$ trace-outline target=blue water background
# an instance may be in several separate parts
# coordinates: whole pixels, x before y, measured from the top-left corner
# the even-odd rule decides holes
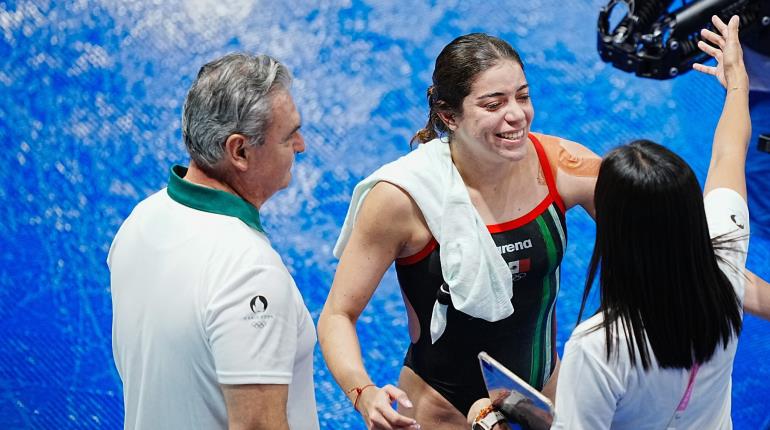
[[[400,2],[348,0],[294,1],[202,0],[174,1],[0,1],[0,141],[8,151],[0,153],[0,418],[1,428],[121,428],[123,418],[121,384],[112,360],[109,279],[105,258],[115,231],[137,202],[165,185],[170,164],[188,162],[180,134],[180,111],[186,91],[201,64],[230,51],[266,52],[284,61],[295,73],[294,96],[302,116],[307,150],[296,162],[293,185],[275,196],[263,209],[264,224],[295,277],[316,322],[330,286],[336,261],[331,254],[354,184],[378,166],[407,152],[409,139],[426,121],[425,89],[429,85],[433,62],[440,49],[458,35],[479,30],[505,38],[523,54],[536,113],[533,129],[579,141],[600,154],[630,139],[644,137],[664,143],[686,157],[702,181],[707,167],[711,137],[720,112],[723,90],[708,77],[691,73],[666,82],[638,79],[601,62],[596,51],[596,17],[602,1],[471,2],[456,0]],[[389,271],[358,324],[366,366],[377,384],[395,383],[408,340],[405,314],[393,271]],[[747,316],[734,371],[733,416],[737,430],[769,427],[770,323]],[[579,208],[568,215],[570,241],[563,269],[558,309],[560,352],[574,324],[594,233],[593,222]],[[757,152],[752,142],[748,169],[753,229],[749,265],[759,275],[770,279],[770,155]],[[362,422],[332,379],[320,355],[316,352],[316,394],[323,429],[361,429]],[[754,107],[754,132],[770,131],[770,101]]]

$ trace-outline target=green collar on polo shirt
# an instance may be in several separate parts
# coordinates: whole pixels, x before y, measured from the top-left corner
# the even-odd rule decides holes
[[[235,217],[256,230],[264,233],[260,220],[259,212],[256,208],[245,200],[238,196],[227,192],[198,185],[183,179],[187,172],[188,168],[180,165],[174,165],[171,169],[167,190],[169,197],[181,204],[202,211]]]

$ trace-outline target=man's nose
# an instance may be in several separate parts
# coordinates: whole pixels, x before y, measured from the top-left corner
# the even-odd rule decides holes
[[[305,151],[305,143],[304,138],[301,133],[297,132],[297,136],[295,140],[293,145],[295,153],[301,153]]]

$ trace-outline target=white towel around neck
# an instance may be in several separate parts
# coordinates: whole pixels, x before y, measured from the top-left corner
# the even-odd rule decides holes
[[[440,246],[440,259],[443,278],[448,286],[452,303],[456,309],[470,316],[492,322],[508,317],[513,313],[512,298],[512,278],[510,269],[499,252],[484,222],[471,202],[467,189],[451,159],[449,144],[435,138],[402,157],[381,167],[355,186],[348,212],[333,252],[336,257],[340,257],[350,237],[357,214],[367,194],[376,183],[384,181],[397,185],[408,193],[419,207],[433,236]],[[442,335],[446,326],[446,306],[435,301],[430,327],[432,344],[436,342]]]

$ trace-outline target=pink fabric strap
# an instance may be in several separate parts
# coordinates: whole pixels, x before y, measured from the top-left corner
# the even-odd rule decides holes
[[[691,398],[695,379],[699,369],[699,363],[694,363],[690,370],[688,384],[684,394],[666,427],[667,430],[676,430],[676,425],[679,421],[688,405]]]
[[[694,384],[694,381],[699,369],[699,364],[695,363],[691,369],[688,383],[687,388],[677,408],[677,412],[683,412],[687,407],[689,403],[691,397]]]

